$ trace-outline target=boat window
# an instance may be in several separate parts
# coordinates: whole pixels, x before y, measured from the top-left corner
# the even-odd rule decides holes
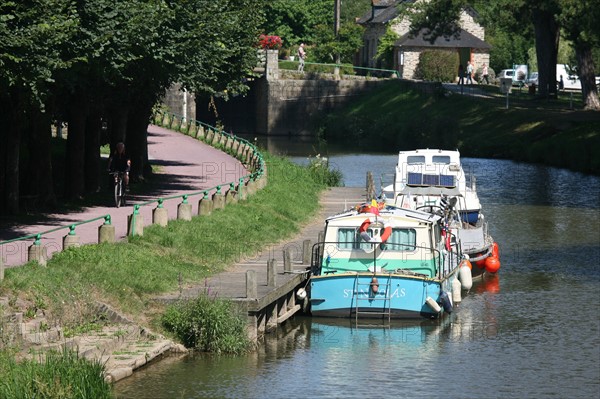
[[[407,162],[409,165],[414,164],[424,164],[425,162],[425,156],[407,156]]]
[[[432,158],[433,163],[442,164],[450,164],[450,156],[435,156],[435,154]]]
[[[416,229],[409,229],[393,228],[392,233],[384,245],[384,249],[388,251],[396,251],[403,252],[416,250]],[[360,236],[356,228],[340,228],[338,231],[338,249],[352,250],[353,249],[369,249],[372,244],[365,242]],[[371,237],[375,234],[380,234],[380,228],[376,228],[374,229],[368,229],[367,232]]]

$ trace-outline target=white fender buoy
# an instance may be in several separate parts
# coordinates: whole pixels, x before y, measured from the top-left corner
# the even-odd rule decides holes
[[[457,279],[459,278],[455,278],[452,283],[452,301],[457,304],[461,302],[462,299],[461,294],[461,282]]]
[[[439,304],[432,298],[431,297],[427,297],[426,300],[427,305],[436,313],[440,313],[441,312],[441,308]]]
[[[305,289],[303,288],[299,288],[296,294],[296,298],[301,301],[305,299],[307,295],[307,293]]]
[[[464,265],[462,265],[459,270],[459,277],[462,288],[466,290],[470,290],[471,289],[473,284],[472,279],[472,275],[471,270],[468,266]]]

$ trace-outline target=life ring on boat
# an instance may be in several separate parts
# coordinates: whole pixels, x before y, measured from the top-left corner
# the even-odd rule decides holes
[[[371,218],[366,218],[362,223],[359,228],[359,232],[364,241],[371,242],[372,238],[368,235],[367,231],[370,226],[372,222]],[[379,237],[381,241],[379,242],[384,243],[388,240],[391,235],[392,231],[392,227],[384,220],[380,218],[379,221],[383,220],[383,228],[380,232]]]

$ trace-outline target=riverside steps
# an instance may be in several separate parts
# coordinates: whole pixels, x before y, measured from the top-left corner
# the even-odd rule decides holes
[[[325,219],[366,200],[366,188],[335,187],[324,191],[320,198],[320,211],[297,235],[285,241],[271,244],[266,243],[261,252],[253,256],[240,259],[225,271],[208,278],[204,285],[185,288],[179,293],[155,298],[161,302],[174,302],[180,299],[193,299],[204,293],[221,298],[231,299],[247,312],[249,337],[255,340],[275,328],[301,309],[305,309],[308,303],[307,299],[301,300],[296,297],[297,290],[305,287],[308,283],[312,245],[318,242],[319,235],[323,230]],[[232,245],[244,245],[244,243],[232,243]]]

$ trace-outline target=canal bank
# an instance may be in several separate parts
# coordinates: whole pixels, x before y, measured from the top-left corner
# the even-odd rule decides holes
[[[502,95],[496,86],[467,86],[462,94],[440,88],[438,94],[430,95],[407,89],[400,82],[390,81],[351,101],[343,108],[322,117],[318,123],[319,137],[333,144],[338,142],[349,143],[362,152],[411,150],[417,148],[435,148],[458,149],[464,157],[504,159],[561,167],[589,174],[600,175],[600,159],[596,155],[600,149],[600,111],[581,111],[581,102],[567,94],[561,94],[557,100],[540,99],[515,89],[509,96]]]

